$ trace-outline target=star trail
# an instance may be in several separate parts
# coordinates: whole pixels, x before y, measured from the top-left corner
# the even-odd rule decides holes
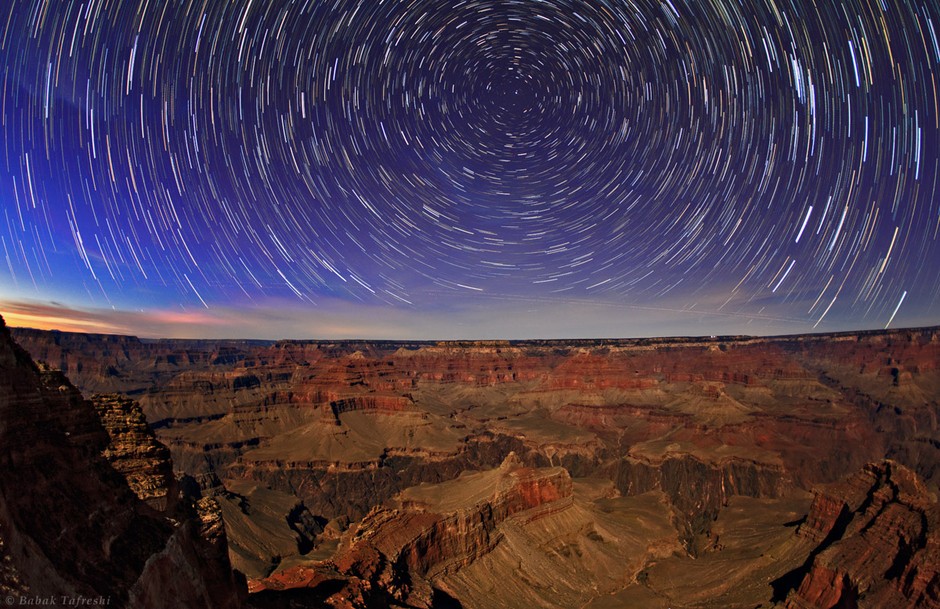
[[[661,334],[782,333],[940,323],[940,6],[933,2],[862,0],[815,2],[804,0],[387,0],[383,1],[11,0],[0,11],[0,131],[0,308],[38,324],[84,317],[90,326],[121,315],[121,330],[147,333],[146,319],[163,318],[162,333],[191,318],[185,333],[233,335],[386,335],[406,338],[616,336]]]

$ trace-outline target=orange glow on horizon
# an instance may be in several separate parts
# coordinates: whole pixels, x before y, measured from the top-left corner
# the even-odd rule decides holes
[[[227,311],[157,310],[146,311],[110,310],[103,309],[91,310],[75,309],[55,303],[41,303],[0,300],[0,312],[7,326],[70,332],[112,334],[158,337],[186,337],[196,329],[201,329],[200,335],[205,329],[249,326],[258,320],[242,315],[233,315]]]
[[[58,316],[12,312],[5,312],[3,316],[7,326],[13,327],[23,327],[44,330],[55,330],[71,332],[94,332],[114,334],[127,333],[125,328],[94,320],[69,318]]]

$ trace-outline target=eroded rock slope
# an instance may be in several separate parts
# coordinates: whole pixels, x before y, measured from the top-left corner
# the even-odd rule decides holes
[[[250,574],[254,602],[272,606],[343,599],[349,606],[404,603],[416,606],[672,606],[821,606],[831,598],[861,606],[882,595],[837,548],[877,547],[878,517],[838,544],[808,537],[813,492],[891,459],[893,475],[919,481],[928,515],[940,480],[940,331],[926,329],[796,337],[446,343],[167,341],[17,330],[17,336],[35,356],[67,371],[80,387],[133,397],[170,451],[176,468],[218,501],[232,533],[232,559]],[[495,522],[497,477],[510,455],[522,472],[564,472],[571,489],[540,503],[541,517],[528,519],[513,514]],[[922,604],[931,599],[933,580],[891,563],[880,576],[896,588],[917,584]],[[461,496],[459,484],[490,479],[490,498],[451,509],[440,497]],[[920,537],[906,530],[878,541],[916,557]],[[592,573],[580,584],[565,578],[566,566],[581,565]],[[121,461],[144,480],[156,474],[135,467],[133,452]],[[447,519],[470,512],[483,529]],[[933,540],[937,528],[928,520],[921,535]],[[522,575],[500,581],[506,569]],[[545,590],[537,582],[550,580],[558,584]]]

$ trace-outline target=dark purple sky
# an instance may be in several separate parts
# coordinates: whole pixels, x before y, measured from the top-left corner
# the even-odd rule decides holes
[[[940,90],[940,9],[935,2],[860,0],[815,3],[805,0],[592,0],[236,1],[8,0],[0,10],[0,131],[0,310],[14,324],[171,336],[493,338],[788,333],[940,323]]]

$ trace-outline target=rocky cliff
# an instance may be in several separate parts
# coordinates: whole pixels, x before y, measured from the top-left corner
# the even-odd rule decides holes
[[[332,604],[342,601],[377,606],[400,603],[404,606],[429,608],[440,604],[443,593],[433,587],[432,581],[472,563],[493,550],[504,537],[500,525],[513,517],[539,518],[553,510],[562,510],[570,506],[572,483],[566,471],[560,467],[538,470],[526,467],[511,453],[499,468],[467,475],[441,485],[415,487],[401,494],[391,505],[375,508],[343,536],[338,549],[328,561],[285,570],[253,584],[253,591],[260,595],[260,603],[275,601],[279,597],[263,591],[278,591],[289,597],[301,595],[309,601],[315,590],[322,587],[320,602]],[[322,584],[331,579],[341,590]]]
[[[152,607],[235,608],[243,604],[237,580],[229,566],[224,535],[213,516],[188,515],[168,499],[172,491],[165,448],[159,446],[131,408],[120,400],[102,403],[103,419],[59,371],[41,370],[13,340],[0,319],[0,532],[3,557],[2,586],[14,603],[60,606],[83,602],[146,608]],[[145,447],[134,444],[143,438]]]
[[[96,394],[90,399],[110,440],[102,455],[118,473],[122,475],[136,496],[160,512],[175,513],[179,490],[173,470],[169,449],[157,440],[138,404],[133,400],[114,394]]]
[[[787,609],[810,609],[840,607],[940,608],[940,506],[913,471],[890,461],[870,465],[843,483],[828,486],[817,492],[810,511],[797,534],[817,543],[806,562],[782,581],[797,585],[785,600]]]
[[[759,498],[781,498],[790,492],[792,484],[784,468],[771,464],[763,464],[732,458],[714,463],[704,462],[691,455],[675,455],[657,461],[639,460],[629,457],[621,461],[616,478],[617,489],[624,495],[635,495],[654,490],[663,491],[670,499],[675,509],[675,524],[687,549],[695,555],[700,550],[696,545],[704,541],[699,535],[709,530],[711,522],[717,518],[720,510],[727,505],[731,497],[740,496]]]

